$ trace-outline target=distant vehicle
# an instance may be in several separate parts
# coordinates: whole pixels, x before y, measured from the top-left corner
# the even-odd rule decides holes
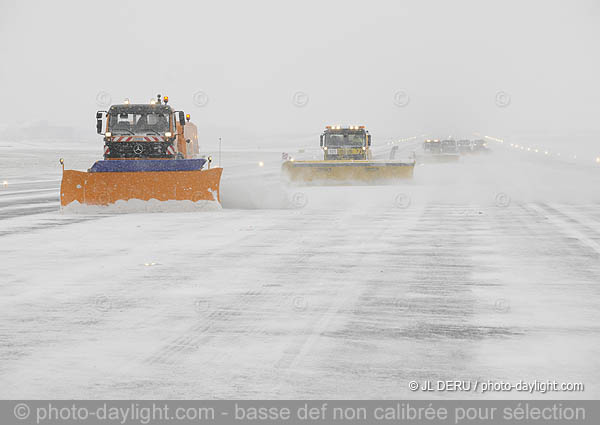
[[[420,163],[435,163],[456,162],[460,157],[456,145],[456,141],[452,140],[427,139],[422,143],[423,155],[417,156],[417,161]]]
[[[487,143],[486,141],[482,139],[477,139],[479,140],[474,140],[472,143],[472,151],[475,152],[488,152],[489,148],[487,147]]]
[[[423,151],[426,153],[433,154],[437,154],[441,153],[441,144],[440,140],[436,139],[428,139],[423,142]]]
[[[444,154],[454,154],[458,153],[457,144],[455,140],[449,140],[443,140],[441,143],[441,152]]]
[[[457,145],[459,153],[470,153],[472,150],[472,145],[470,140],[465,139],[457,141]]]
[[[291,159],[282,164],[282,173],[289,182],[300,184],[318,184],[333,185],[358,182],[375,183],[381,182],[382,184],[400,179],[412,179],[415,163],[414,158],[407,162],[393,160],[393,156],[389,161],[373,159],[371,152],[371,136],[364,126],[352,126],[348,127],[334,126],[327,126],[320,137],[320,146],[323,152],[323,159],[302,161]]]

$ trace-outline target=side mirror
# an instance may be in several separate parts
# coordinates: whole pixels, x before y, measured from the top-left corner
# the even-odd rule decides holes
[[[371,135],[367,135],[367,146],[371,146]]]
[[[97,132],[98,134],[102,134],[102,123],[103,113],[107,113],[107,111],[97,111],[96,113],[97,125],[96,123]]]
[[[183,127],[185,124],[185,115],[183,111],[179,111],[179,121],[181,126]]]
[[[322,134],[320,137],[320,146],[323,147],[324,145],[324,137]]]

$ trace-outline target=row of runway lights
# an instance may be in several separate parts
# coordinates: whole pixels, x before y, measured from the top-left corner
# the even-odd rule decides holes
[[[538,153],[549,156],[562,157],[570,158],[574,160],[577,160],[577,155],[567,156],[569,155],[562,156],[560,152],[553,153],[545,149],[533,148],[517,144],[510,143],[510,147],[517,150],[525,151],[534,153]],[[496,138],[489,136],[484,136],[485,138],[499,143],[504,145],[504,140]],[[600,164],[600,156],[594,159],[594,163]]]

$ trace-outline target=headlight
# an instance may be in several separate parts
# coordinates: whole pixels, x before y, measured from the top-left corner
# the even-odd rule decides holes
[[[112,133],[110,132],[106,132],[105,134],[105,138],[106,136],[107,138],[112,136]]]
[[[326,151],[328,149],[326,145],[325,147],[322,148]]]
[[[166,132],[165,135],[166,138],[168,138],[172,137],[172,133],[170,132]]]

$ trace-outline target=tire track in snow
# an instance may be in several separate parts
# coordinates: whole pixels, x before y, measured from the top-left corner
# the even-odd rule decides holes
[[[600,255],[600,243],[596,241],[592,238],[585,234],[582,230],[588,233],[592,232],[596,234],[596,230],[584,225],[575,219],[563,212],[544,203],[542,203],[529,205],[529,208],[548,219],[553,225],[557,227],[565,234],[577,240],[583,245],[594,251],[598,255]]]
[[[464,207],[430,204],[412,229],[407,232],[393,232],[389,242],[398,248],[390,259],[391,266],[381,280],[371,279],[357,301],[357,307],[342,328],[330,330],[324,335],[335,341],[334,346],[320,352],[335,362],[321,364],[319,369],[329,386],[323,390],[326,398],[356,398],[365,387],[378,388],[373,397],[411,394],[401,382],[413,379],[437,379],[449,369],[445,356],[450,351],[466,365],[476,352],[469,344],[483,339],[502,338],[520,333],[514,329],[482,323],[476,319],[493,301],[479,300],[474,290],[478,287],[495,287],[494,277],[474,276],[476,270],[486,272],[495,270],[485,267],[485,257],[495,255],[494,251],[487,248],[492,235],[492,230],[483,216],[470,217],[464,213]],[[428,341],[437,341],[443,349],[438,352],[425,347]]]
[[[142,363],[151,365],[156,364],[173,364],[179,361],[184,357],[202,349],[203,345],[217,337],[222,338],[224,324],[227,331],[231,332],[232,328],[238,325],[233,323],[233,319],[243,317],[248,312],[264,310],[263,304],[276,305],[269,297],[274,287],[263,285],[248,290],[240,295],[233,295],[231,303],[226,296],[226,302],[204,315],[200,317],[199,321],[183,333],[169,342],[148,358],[144,359]],[[276,232],[277,223],[270,228],[260,230],[261,239],[272,237],[276,239],[266,244],[276,245],[281,238]],[[246,244],[255,239],[256,234],[247,234],[234,244],[242,253],[247,250]],[[225,252],[213,252],[206,261],[217,264]],[[243,331],[251,333],[260,330],[254,322],[252,326],[246,323]],[[307,226],[311,217],[305,217],[302,221],[302,225]],[[228,256],[236,256],[228,252]],[[269,235],[272,231],[274,235]]]
[[[217,336],[223,322],[231,322],[233,318],[237,317],[242,314],[246,307],[260,297],[264,297],[266,291],[259,289],[249,290],[237,297],[235,302],[225,307],[221,307],[211,312],[202,320],[190,328],[183,334],[177,337],[150,357],[144,360],[144,363],[150,365],[159,363],[164,364],[175,364],[181,356],[195,352],[203,347],[202,346]]]
[[[297,369],[304,359],[311,354],[318,345],[320,339],[327,334],[334,334],[338,328],[345,326],[348,319],[348,312],[355,310],[347,306],[353,306],[360,298],[365,289],[366,281],[361,281],[359,285],[350,280],[337,286],[334,293],[329,295],[330,302],[328,306],[312,316],[302,331],[302,339],[285,350],[283,354],[275,364],[275,368],[284,373],[290,373]],[[345,244],[357,247],[350,259],[349,264],[343,270],[344,274],[351,276],[356,273],[355,269],[362,269],[361,265],[363,254],[358,253],[361,239],[366,238],[377,240],[385,233],[390,231],[390,221],[382,218],[388,213],[384,211],[378,215],[374,213],[371,218],[373,222],[384,224],[375,230],[370,226],[365,226],[361,232],[354,230],[346,234]],[[405,221],[402,227],[402,233],[411,228],[422,214],[422,210],[408,212],[402,217]],[[347,229],[342,222],[337,222],[337,226],[332,226],[331,233],[337,235]],[[344,219],[348,224],[357,222],[361,217],[358,213],[355,217],[349,216]],[[341,322],[335,326],[336,321]]]

